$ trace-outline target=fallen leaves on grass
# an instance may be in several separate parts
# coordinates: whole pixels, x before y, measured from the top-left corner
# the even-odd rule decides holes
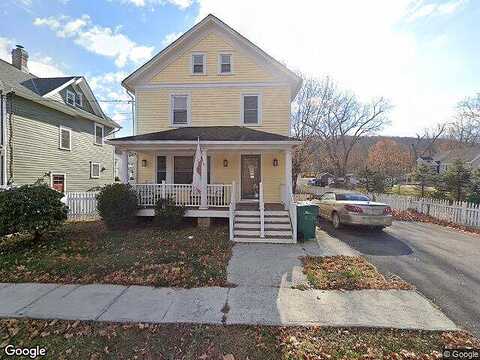
[[[430,223],[439,225],[461,231],[474,234],[480,234],[480,228],[475,228],[469,227],[444,220],[439,219],[416,211],[412,209],[410,210],[400,210],[392,209],[392,214],[394,219],[400,221],[406,221],[410,222],[414,221],[419,222]]]
[[[0,238],[0,278],[5,282],[43,282],[88,284],[93,283],[107,283],[125,285],[140,285],[186,287],[219,286],[230,286],[226,281],[226,267],[231,256],[232,243],[228,239],[228,229],[224,226],[216,226],[209,229],[201,229],[190,226],[172,231],[161,230],[147,223],[129,230],[117,231],[108,231],[101,222],[68,223],[61,232],[47,235],[43,243],[32,243],[23,238],[5,241]]]
[[[439,359],[443,347],[447,346],[451,348],[480,347],[480,341],[466,332],[449,332],[356,328],[292,327],[261,326],[169,324],[155,324],[133,323],[126,324],[110,323],[36,320],[24,319],[2,319],[0,323],[0,338],[10,344],[30,346],[39,346],[47,348],[47,359],[197,359],[210,360],[261,359],[350,359],[354,358],[369,359]]]
[[[317,257],[307,256],[301,258],[304,267],[304,271],[311,287],[318,289],[329,290],[341,289],[346,290],[375,289],[400,289],[409,290],[414,287],[397,277],[387,278],[378,272],[375,267],[364,258],[359,256],[339,256]]]

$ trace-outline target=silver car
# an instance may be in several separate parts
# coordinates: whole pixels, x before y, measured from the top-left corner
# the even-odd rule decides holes
[[[342,224],[361,225],[365,225],[380,230],[387,226],[392,225],[392,209],[386,204],[371,201],[369,197],[363,194],[351,193],[347,193],[325,192],[317,202],[319,209],[319,215],[324,218],[332,222],[335,229],[341,228]]]

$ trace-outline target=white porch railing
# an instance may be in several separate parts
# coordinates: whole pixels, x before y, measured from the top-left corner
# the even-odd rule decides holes
[[[260,237],[263,238],[265,237],[265,224],[264,226],[265,221],[264,216],[265,218],[264,207],[264,198],[263,185],[261,181],[259,184],[259,202],[260,222]]]
[[[288,186],[282,185],[281,187],[282,199],[285,209],[289,211],[290,218],[292,230],[292,236],[294,241],[297,241],[297,205],[293,194]]]
[[[233,241],[234,237],[234,221],[236,205],[236,186],[234,181],[232,184],[230,197],[229,212],[229,230],[230,240]]]
[[[159,199],[166,198],[172,198],[176,206],[186,206],[199,207],[201,202],[201,195],[198,191],[194,190],[192,184],[169,184],[163,183],[161,184],[135,184],[134,186],[137,192],[138,200],[138,205],[142,207],[153,207],[157,203]],[[230,205],[232,194],[232,184],[209,184],[207,187],[207,203],[208,207],[227,207]]]
[[[207,187],[207,205],[210,207],[222,207],[229,206],[231,202],[232,194],[232,184],[208,184]]]

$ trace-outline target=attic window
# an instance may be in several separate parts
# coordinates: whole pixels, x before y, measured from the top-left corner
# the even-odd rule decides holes
[[[75,105],[79,107],[82,107],[83,105],[83,95],[81,94],[77,94],[75,98]]]
[[[66,101],[68,105],[74,106],[76,102],[76,98],[75,93],[69,90],[67,90],[66,93]]]
[[[193,54],[192,57],[192,73],[195,74],[205,74],[205,54]]]
[[[231,59],[231,54],[220,54],[219,57],[220,73],[223,74],[229,74],[232,72]]]

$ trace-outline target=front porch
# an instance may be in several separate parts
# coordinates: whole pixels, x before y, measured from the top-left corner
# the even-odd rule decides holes
[[[202,218],[202,223],[208,223],[205,218],[223,217],[229,219],[231,240],[239,239],[242,234],[251,239],[265,240],[275,230],[266,217],[289,217],[289,233],[283,232],[277,239],[289,242],[296,241],[296,211],[291,190],[292,178],[292,151],[297,142],[287,137],[236,127],[226,127],[221,129],[201,128],[184,128],[114,140],[116,148],[122,152],[122,181],[127,182],[128,167],[127,166],[128,152],[136,152],[136,166],[134,186],[138,194],[139,216],[153,216],[155,203],[161,198],[171,198],[177,205],[185,206],[187,210],[184,216]],[[192,186],[195,152],[199,143],[201,151],[201,184],[199,189]],[[176,137],[181,131],[181,136],[190,136],[197,139],[180,140]],[[251,227],[243,224],[241,231],[237,224],[246,221],[251,223]],[[226,140],[222,138],[238,136],[238,140]],[[202,136],[212,138],[202,142]],[[273,140],[257,140],[260,137]],[[250,219],[241,219],[242,215]],[[223,137],[217,141],[219,134]],[[248,137],[256,139],[251,142]]]

